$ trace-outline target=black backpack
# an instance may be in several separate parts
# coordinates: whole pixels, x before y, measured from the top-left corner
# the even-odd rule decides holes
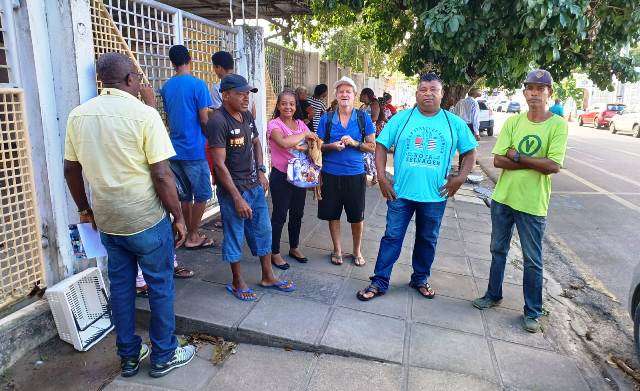
[[[332,121],[334,114],[333,110],[329,112],[327,112],[327,116],[325,126],[325,135],[322,141],[326,144],[330,143],[331,130],[332,126]],[[357,120],[362,139],[361,142],[365,142],[365,122],[364,111],[358,109],[354,109],[357,114]]]

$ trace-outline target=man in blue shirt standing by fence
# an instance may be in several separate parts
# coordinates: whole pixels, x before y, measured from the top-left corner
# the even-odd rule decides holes
[[[443,92],[443,83],[434,73],[421,75],[416,94],[416,106],[411,110],[406,110],[392,117],[377,139],[376,156],[376,165],[378,172],[385,173],[388,150],[394,145],[394,179],[392,184],[384,175],[379,175],[379,186],[388,206],[386,229],[380,245],[374,273],[369,286],[357,292],[358,300],[367,301],[385,293],[388,288],[392,269],[400,254],[407,228],[415,212],[416,232],[412,261],[413,273],[411,277],[410,286],[418,291],[423,297],[431,299],[435,296],[435,290],[427,283],[434,258],[439,231],[448,198],[454,196],[472,169],[476,158],[477,143],[465,122],[460,118],[440,108]],[[463,158],[459,176],[449,175],[452,159],[457,149]]]
[[[161,90],[165,112],[167,113],[171,139],[176,155],[170,160],[172,170],[184,189],[184,194],[180,198],[188,233],[184,246],[187,250],[213,247],[213,241],[199,234],[198,230],[207,202],[212,196],[212,188],[209,167],[206,159],[204,147],[205,141],[203,130],[208,120],[208,108],[212,103],[208,88],[204,81],[195,77],[191,73],[191,58],[187,48],[181,45],[176,45],[171,47],[169,54],[170,59],[175,68],[176,74],[164,84]]]

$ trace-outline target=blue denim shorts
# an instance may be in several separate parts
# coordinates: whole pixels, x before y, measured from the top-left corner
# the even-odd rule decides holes
[[[171,167],[179,182],[183,189],[184,194],[179,194],[180,201],[186,201],[205,202],[212,198],[212,192],[211,175],[208,164],[206,160],[170,160]]]
[[[242,251],[243,243],[245,238],[253,256],[263,256],[271,253],[272,239],[272,232],[269,212],[263,188],[259,185],[243,192],[242,196],[252,210],[252,219],[242,219],[236,212],[233,200],[229,195],[219,192],[218,196],[223,226],[223,237],[222,250],[223,260],[230,263],[238,262],[242,256]]]

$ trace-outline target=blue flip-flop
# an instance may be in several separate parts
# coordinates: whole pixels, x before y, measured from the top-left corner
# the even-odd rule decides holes
[[[242,301],[253,301],[257,300],[257,296],[255,296],[255,292],[250,288],[244,289],[246,290],[238,289],[234,289],[232,285],[228,284],[226,287],[227,291],[229,291],[233,296]],[[247,293],[254,294],[254,296],[252,297],[243,297],[242,294],[246,294]]]
[[[290,281],[286,280],[284,280],[279,282],[274,285],[267,285],[259,284],[260,287],[267,289],[274,289],[283,292],[292,292],[296,290],[296,285],[292,282],[291,281],[291,286],[287,287],[288,284],[289,286]]]

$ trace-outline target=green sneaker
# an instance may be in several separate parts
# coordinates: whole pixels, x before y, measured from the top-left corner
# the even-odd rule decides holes
[[[472,305],[477,308],[481,310],[487,309],[500,305],[502,300],[494,300],[485,296],[473,300]]]
[[[121,377],[129,377],[133,376],[137,374],[139,370],[139,363],[143,360],[149,356],[150,351],[149,347],[145,344],[141,344],[141,348],[138,357],[130,358],[121,358]]]
[[[538,319],[534,319],[526,316],[523,316],[522,321],[522,325],[524,330],[531,333],[537,333],[541,331],[541,327],[539,322]]]
[[[181,347],[177,347],[172,357],[168,362],[161,364],[152,364],[151,369],[149,373],[150,376],[156,378],[161,377],[165,375],[174,369],[181,367],[189,363],[195,356],[196,350],[195,346],[191,345],[186,345]]]

